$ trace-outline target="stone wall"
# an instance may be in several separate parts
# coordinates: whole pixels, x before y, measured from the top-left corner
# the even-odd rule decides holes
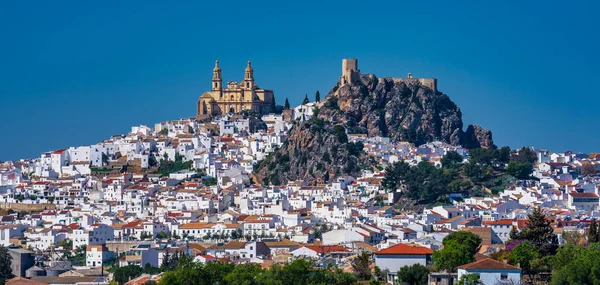
[[[14,203],[8,203],[0,202],[0,208],[5,209],[11,209],[17,211],[38,212],[40,212],[46,210],[52,210],[56,208],[56,205],[52,204],[36,204]]]

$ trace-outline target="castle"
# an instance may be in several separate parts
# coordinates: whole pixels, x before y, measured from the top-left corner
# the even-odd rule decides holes
[[[360,80],[360,71],[358,68],[358,63],[357,59],[354,58],[350,59],[342,59],[342,76],[340,77],[340,81],[341,85],[349,84],[354,81]],[[417,83],[421,85],[426,86],[431,89],[435,92],[437,92],[437,78],[413,78],[411,73],[408,73],[408,78],[392,78],[396,82],[400,82],[416,84]]]
[[[200,97],[197,104],[197,117],[216,115],[220,115],[230,113],[238,113],[244,110],[249,110],[264,114],[271,112],[275,105],[274,91],[270,90],[260,89],[254,81],[253,69],[249,60],[245,71],[244,80],[239,84],[233,81],[228,82],[225,89],[222,85],[222,73],[217,59],[213,70],[212,85],[212,90],[204,93]]]

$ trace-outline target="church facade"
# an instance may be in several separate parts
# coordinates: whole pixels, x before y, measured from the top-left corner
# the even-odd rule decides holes
[[[197,117],[220,115],[231,113],[238,113],[247,110],[255,111],[261,114],[266,114],[272,111],[275,105],[275,100],[273,91],[259,88],[254,81],[253,69],[249,60],[245,71],[244,80],[239,84],[233,81],[227,82],[227,86],[222,86],[222,73],[217,60],[213,69],[212,86],[211,91],[206,92],[200,96],[197,105]]]

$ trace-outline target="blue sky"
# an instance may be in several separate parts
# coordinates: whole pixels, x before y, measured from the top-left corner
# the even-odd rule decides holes
[[[36,157],[43,151],[97,142],[113,134],[129,132],[130,126],[193,116],[197,97],[209,88],[214,59],[220,59],[224,80],[242,80],[246,60],[252,60],[257,82],[261,87],[273,89],[280,105],[288,97],[292,105],[300,103],[307,92],[312,100],[317,89],[325,95],[340,75],[342,57],[357,57],[362,73],[403,77],[410,71],[416,77],[437,77],[439,88],[461,107],[465,124],[475,123],[492,130],[496,144],[514,147],[531,145],[556,151],[600,151],[600,97],[596,83],[600,74],[598,1],[555,2],[551,1],[338,1],[209,1],[172,2],[156,1],[36,1],[1,1],[0,6],[0,117],[3,126],[0,138],[0,160]]]

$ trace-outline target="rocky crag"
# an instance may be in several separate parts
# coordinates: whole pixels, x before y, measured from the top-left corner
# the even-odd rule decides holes
[[[254,181],[274,185],[280,185],[290,181],[301,179],[313,183],[326,182],[335,177],[350,175],[356,177],[360,175],[362,169],[370,169],[375,163],[373,158],[364,153],[362,143],[356,143],[348,142],[345,128],[340,125],[333,125],[320,119],[316,118],[305,122],[299,122],[290,130],[289,135],[282,147],[259,163],[253,177]]]
[[[424,143],[435,140],[439,140],[455,145],[461,145],[467,148],[490,147],[495,147],[493,141],[491,132],[476,125],[469,125],[466,131],[463,130],[462,113],[456,105],[447,95],[429,88],[416,82],[406,82],[401,79],[389,78],[378,78],[372,74],[360,74],[358,78],[347,84],[336,83],[327,96],[326,100],[319,113],[321,119],[337,124],[343,124],[353,133],[364,133],[370,136],[387,136],[395,140],[412,142],[418,145]]]
[[[290,132],[283,146],[260,163],[253,177],[255,181],[267,184],[278,185],[294,180],[301,179],[314,183],[345,175],[358,176],[362,169],[370,169],[375,166],[374,159],[362,152],[362,143],[349,143],[346,133],[358,133],[373,136],[387,136],[396,141],[408,141],[417,145],[436,140],[442,141],[455,145],[461,145],[468,148],[495,147],[491,132],[476,125],[469,125],[464,132],[461,111],[447,95],[423,85],[418,82],[392,78],[379,78],[371,74],[361,74],[351,82],[344,84],[338,82],[330,91],[312,119],[305,122],[297,122]]]

